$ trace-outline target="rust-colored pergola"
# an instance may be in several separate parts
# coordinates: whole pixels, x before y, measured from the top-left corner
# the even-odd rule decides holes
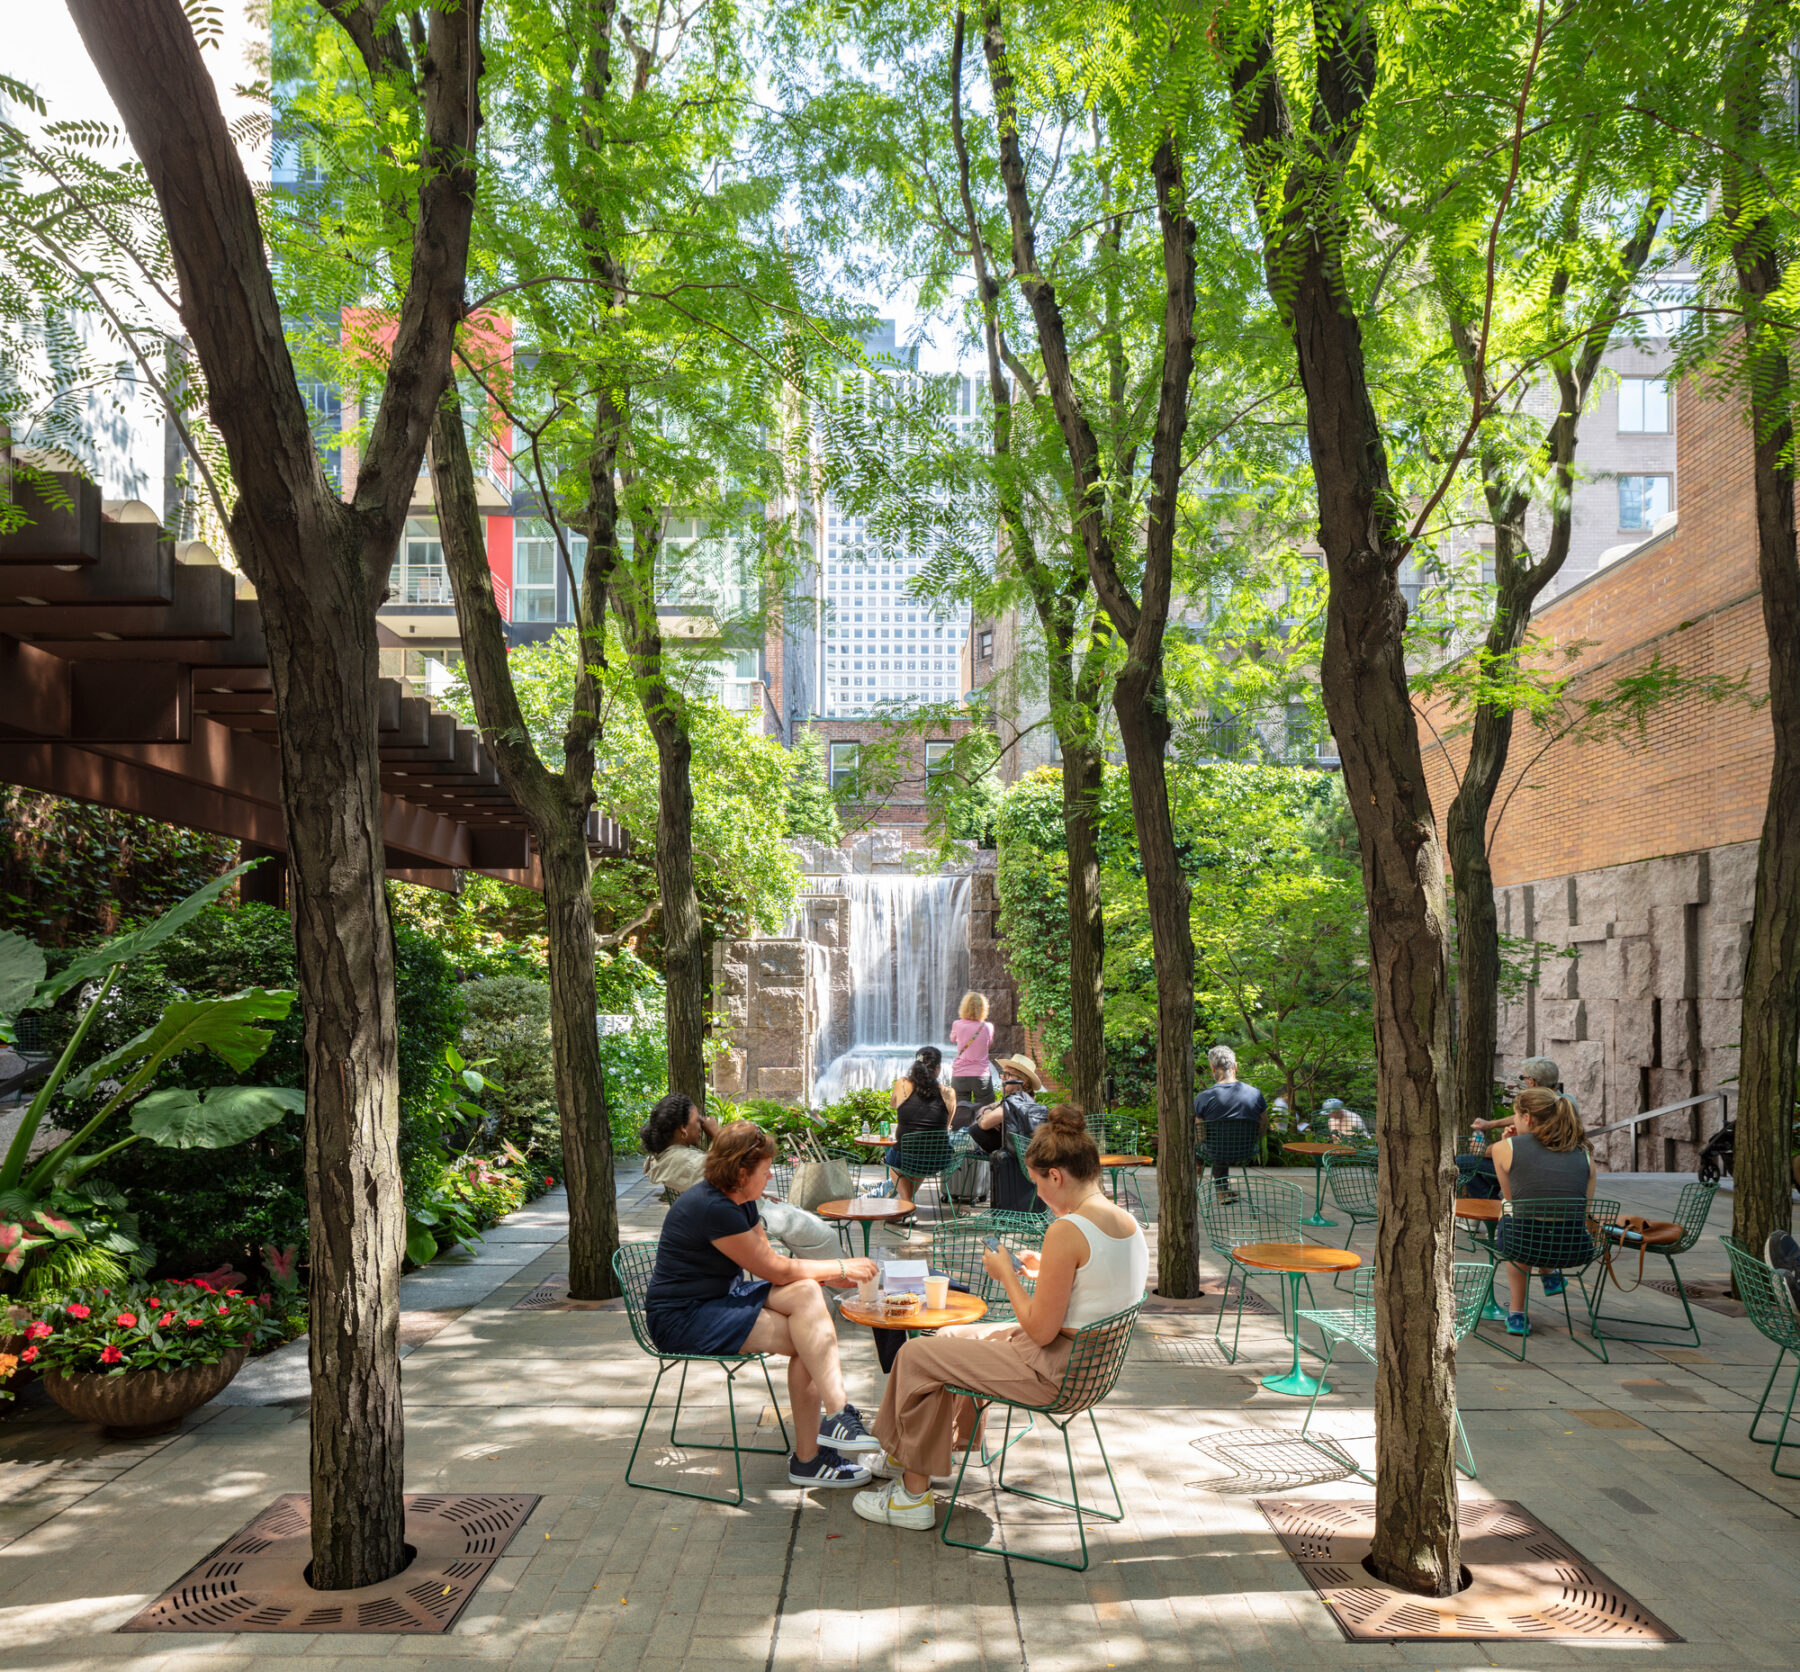
[[[0,541],[0,780],[237,839],[255,851],[285,853],[274,701],[259,605],[239,577],[221,567],[204,547],[178,549],[153,520],[122,520],[106,513],[96,486],[71,473],[58,478],[69,505],[53,505],[23,482],[16,491],[32,522]],[[540,875],[525,823],[474,732],[388,679],[379,685],[378,725],[388,870],[396,879],[449,888],[463,869],[534,887]],[[598,851],[623,851],[626,836],[618,824],[590,816],[589,843]]]

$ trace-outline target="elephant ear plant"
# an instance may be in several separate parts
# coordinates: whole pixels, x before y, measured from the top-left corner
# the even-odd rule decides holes
[[[124,1207],[117,1193],[87,1176],[124,1147],[143,1139],[171,1149],[222,1149],[244,1142],[304,1105],[300,1090],[230,1085],[203,1092],[179,1088],[149,1090],[166,1065],[185,1052],[207,1050],[239,1073],[261,1057],[272,1036],[260,1023],[284,1019],[296,995],[290,990],[251,989],[222,998],[180,999],[169,1005],[157,1023],[76,1073],[73,1067],[124,966],[155,948],[219,896],[249,866],[239,866],[199,890],[155,920],[78,957],[55,976],[47,976],[44,952],[14,931],[0,932],[0,1029],[24,1011],[47,1009],[68,993],[97,983],[61,1056],[34,1096],[0,1162],[0,1294],[33,1291],[56,1271],[78,1282],[94,1271],[119,1271],[118,1256],[136,1250],[135,1238],[106,1216]],[[79,1127],[34,1155],[36,1140],[53,1110],[98,1097],[101,1107]],[[90,1153],[83,1149],[114,1114],[130,1104],[129,1135]]]

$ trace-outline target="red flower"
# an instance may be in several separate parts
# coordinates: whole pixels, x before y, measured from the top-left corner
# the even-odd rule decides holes
[[[158,1327],[166,1328],[174,1322],[175,1314],[172,1312],[165,1312],[158,1321]]]
[[[217,1293],[213,1285],[202,1278],[197,1277],[189,1280],[189,1285],[210,1293]]]
[[[186,1319],[187,1328],[194,1329],[202,1327],[204,1320],[199,1317]]]
[[[103,1350],[100,1356],[100,1362],[104,1364],[114,1364],[122,1361],[123,1355],[120,1349],[115,1345],[108,1344]]]
[[[117,1315],[116,1322],[122,1328],[135,1328],[138,1322],[138,1318],[136,1314],[128,1312],[122,1312]]]
[[[90,1317],[90,1307],[79,1303],[71,1303],[66,1309],[68,1316],[80,1320]]]
[[[237,1298],[241,1296],[242,1291],[237,1289],[226,1290],[227,1298]]]
[[[35,1345],[26,1348],[20,1355],[21,1362],[30,1363],[36,1360],[40,1353],[40,1349]]]
[[[150,1297],[146,1301],[147,1308],[154,1310],[164,1305],[160,1300],[154,1297]]]
[[[230,1309],[228,1305],[220,1303],[216,1309],[218,1314],[225,1315],[229,1313]]]
[[[52,1325],[41,1321],[35,1321],[28,1326],[25,1333],[28,1339],[35,1340],[41,1340],[49,1338],[53,1333]]]
[[[545,1179],[545,1183],[547,1187],[554,1187],[554,1180],[552,1176],[546,1174]]]

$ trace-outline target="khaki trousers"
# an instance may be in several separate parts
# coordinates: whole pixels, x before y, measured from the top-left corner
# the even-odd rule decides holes
[[[967,1447],[977,1435],[974,1401],[946,1392],[946,1383],[1033,1405],[1049,1404],[1060,1387],[1073,1342],[1061,1334],[1046,1347],[1037,1345],[1020,1326],[1008,1324],[959,1326],[909,1340],[899,1351],[871,1430],[891,1456],[907,1470],[940,1476],[953,1472],[953,1451]]]

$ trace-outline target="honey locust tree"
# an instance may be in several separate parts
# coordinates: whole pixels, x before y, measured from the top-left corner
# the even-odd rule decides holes
[[[421,6],[408,36],[376,0],[332,0],[312,19],[315,29],[349,36],[390,119],[367,142],[392,163],[385,202],[398,275],[379,301],[392,309],[393,337],[354,491],[346,501],[325,478],[286,340],[258,206],[180,0],[71,0],[71,13],[159,199],[178,283],[180,314],[206,378],[211,419],[225,443],[237,491],[230,537],[262,604],[278,722],[299,991],[305,1017],[307,1172],[311,1233],[311,1583],[324,1591],[373,1584],[403,1567],[402,1422],[397,1346],[398,1289],[404,1228],[397,1157],[398,1109],[393,950],[387,910],[375,695],[378,666],[375,619],[436,408],[450,375],[452,336],[462,311],[471,212],[481,0]]]

